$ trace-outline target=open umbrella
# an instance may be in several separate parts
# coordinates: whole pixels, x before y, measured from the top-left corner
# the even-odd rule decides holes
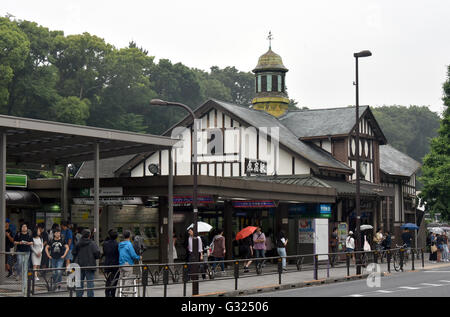
[[[441,234],[444,233],[444,230],[438,227],[431,227],[433,228],[428,228],[429,231],[437,234]]]
[[[245,238],[252,234],[258,228],[253,226],[249,226],[247,227],[246,227],[239,232],[238,232],[236,236],[236,240],[244,239]]]
[[[209,232],[212,228],[212,226],[207,223],[199,221],[198,223],[197,221],[197,228],[198,232]],[[193,228],[194,224],[192,224],[186,229],[188,230],[192,228]]]
[[[360,228],[361,231],[373,229],[373,226],[369,225],[361,225]]]
[[[418,230],[419,228],[418,226],[412,223],[407,223],[401,226],[402,229],[411,229]]]

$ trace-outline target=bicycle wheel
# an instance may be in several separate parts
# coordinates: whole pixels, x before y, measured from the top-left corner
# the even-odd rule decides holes
[[[400,256],[397,251],[395,254],[394,252],[393,259],[393,263],[395,271],[399,272],[401,268],[400,265]]]

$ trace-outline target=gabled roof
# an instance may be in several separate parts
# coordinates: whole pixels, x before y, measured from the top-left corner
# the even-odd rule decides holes
[[[121,175],[116,175],[116,170],[122,166],[127,162],[132,159],[135,155],[124,155],[126,156],[121,156],[110,158],[100,160],[99,169],[100,167],[99,176],[101,178],[112,178]],[[74,178],[94,178],[94,161],[85,161],[80,168]]]
[[[319,167],[326,168],[331,168],[349,171],[350,172],[354,171],[350,167],[336,159],[332,155],[325,151],[301,141],[275,117],[263,111],[256,110],[213,99],[204,104],[207,105],[212,102],[237,117],[242,121],[256,128],[273,127],[279,128],[279,142],[290,150],[304,158]]]
[[[380,168],[382,172],[391,176],[410,177],[421,167],[421,164],[406,154],[400,151],[389,145],[381,145],[380,148]]]
[[[341,108],[324,109],[302,110],[289,111],[283,116],[278,119],[299,138],[321,137],[337,135],[349,135],[355,127],[355,107],[343,107]],[[386,144],[386,140],[373,115],[369,106],[360,106],[359,113],[360,119],[367,115],[371,118],[372,127],[375,131],[376,135]]]

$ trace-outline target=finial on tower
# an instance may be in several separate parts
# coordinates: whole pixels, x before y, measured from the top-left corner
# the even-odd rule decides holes
[[[271,49],[271,42],[274,38],[270,30],[269,33],[269,34],[267,38],[269,41],[269,49]]]

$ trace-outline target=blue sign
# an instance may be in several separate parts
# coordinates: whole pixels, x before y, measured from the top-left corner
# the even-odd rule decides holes
[[[331,204],[321,204],[319,208],[320,208],[320,214],[327,214],[331,213]]]

